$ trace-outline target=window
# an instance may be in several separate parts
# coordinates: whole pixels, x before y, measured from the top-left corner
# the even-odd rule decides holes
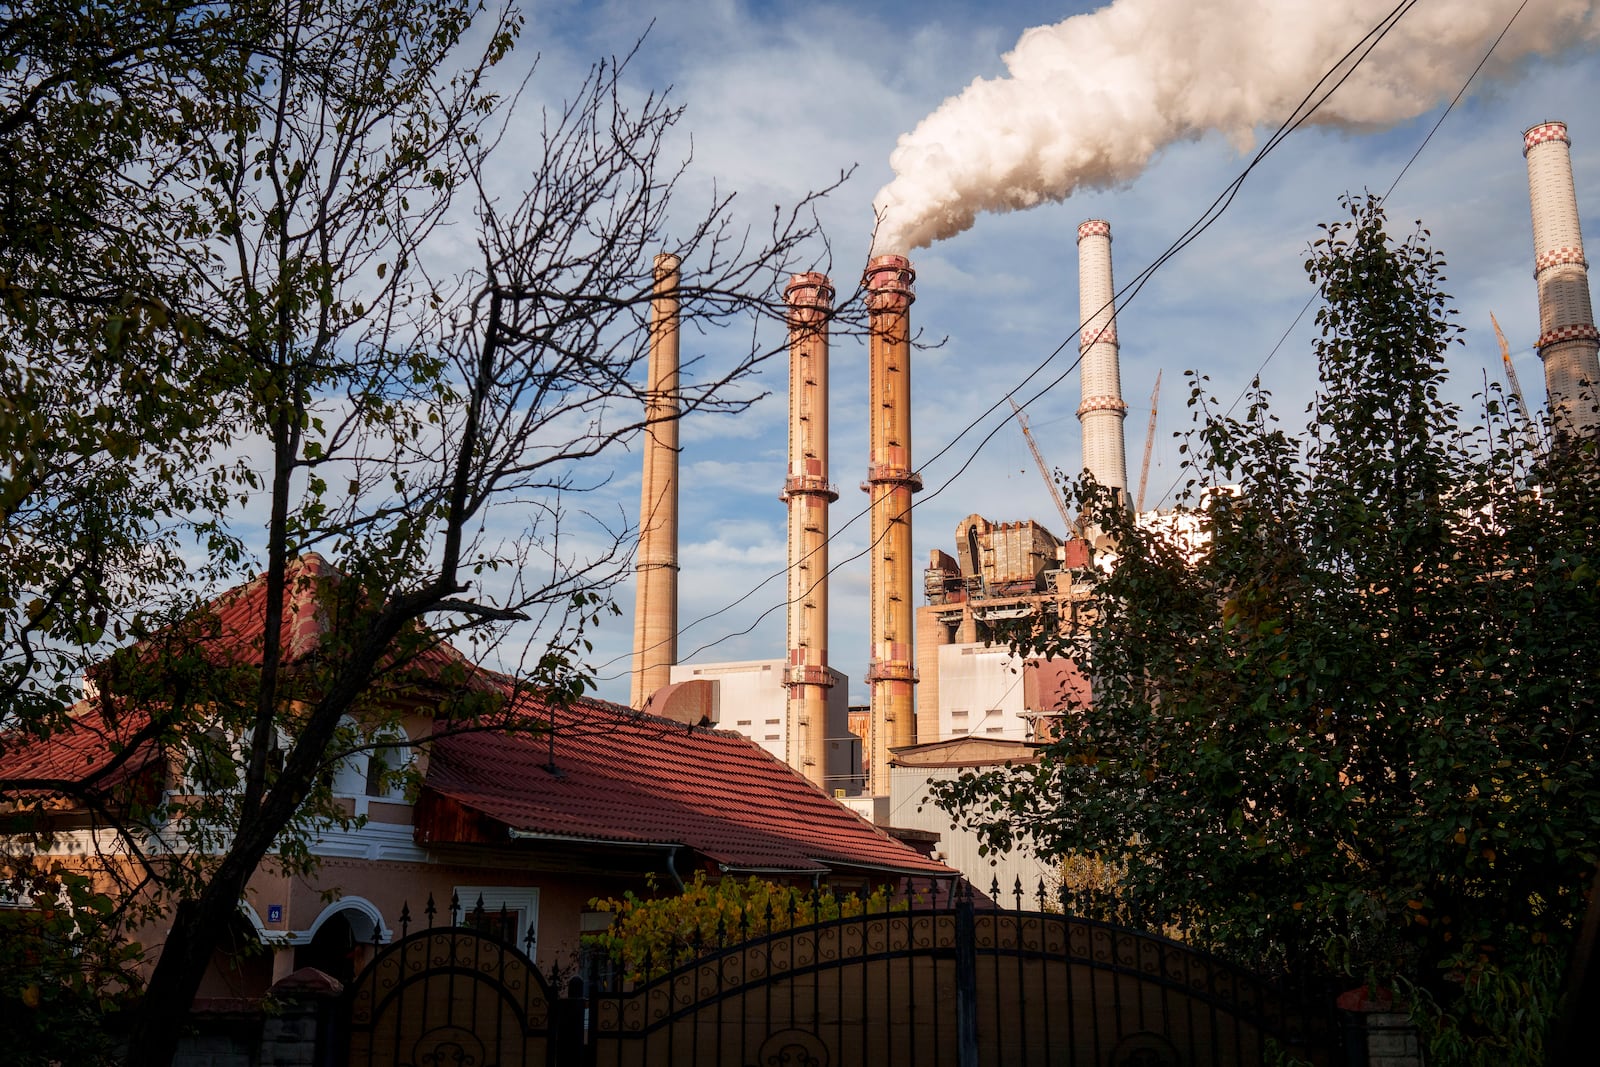
[[[190,744],[185,777],[191,789],[205,793],[214,794],[236,789],[240,783],[240,754],[236,745],[221,727],[212,726],[196,736]]]
[[[454,891],[462,909],[460,919],[461,925],[472,926],[492,934],[524,951],[536,946],[539,890],[533,887],[473,886],[455,886]],[[533,945],[528,941],[531,933],[535,940]]]
[[[365,784],[365,796],[372,798],[391,800],[403,800],[405,793],[405,781],[402,773],[411,761],[412,753],[410,745],[394,744],[374,747],[368,753]]]

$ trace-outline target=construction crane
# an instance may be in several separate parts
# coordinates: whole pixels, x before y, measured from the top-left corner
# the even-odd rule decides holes
[[[1032,435],[1025,415],[1014,399],[1007,396],[1019,425],[1037,466],[1049,489],[1053,500],[1065,526],[1065,531],[1070,535],[1074,528],[1074,523],[1047,464],[1039,450]]]
[[[1491,311],[1490,316],[1500,349],[1507,378],[1522,408],[1525,415],[1532,415],[1513,365],[1508,344],[1495,316]]]
[[[1536,454],[1542,450],[1541,442],[1531,428],[1533,421],[1533,413],[1527,402],[1512,362],[1508,344],[1495,316],[1491,311],[1490,316],[1501,352],[1506,376],[1522,410],[1523,416],[1530,423],[1529,442]]]
[[[1150,413],[1135,509],[1136,514],[1142,512],[1143,508],[1157,423],[1157,404],[1161,379],[1161,371],[1159,368],[1150,402]]]

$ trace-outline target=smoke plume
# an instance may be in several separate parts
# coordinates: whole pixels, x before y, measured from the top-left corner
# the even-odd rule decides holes
[[[1325,72],[1396,6],[1394,0],[1117,0],[1103,9],[1025,32],[1004,60],[1010,77],[976,80],[901,137],[890,159],[896,176],[874,199],[880,222],[875,251],[902,253],[969,229],[978,213],[1012,211],[1066,198],[1079,189],[1107,187],[1130,181],[1166,146],[1219,130],[1242,151],[1252,147],[1257,127],[1279,125]],[[1357,130],[1381,128],[1411,118],[1454,96],[1521,0],[1422,0],[1396,24],[1365,61],[1309,121]],[[1599,0],[1536,0],[1521,13],[1479,78],[1506,77],[1530,56],[1592,46],[1600,39]]]

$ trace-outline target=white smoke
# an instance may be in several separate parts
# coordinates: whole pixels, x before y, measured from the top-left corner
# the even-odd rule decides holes
[[[1011,76],[976,80],[900,138],[890,160],[896,176],[873,200],[880,222],[875,251],[902,253],[967,230],[979,212],[1005,212],[1065,199],[1078,189],[1114,186],[1134,179],[1162,147],[1219,130],[1242,151],[1252,147],[1258,126],[1277,127],[1328,70],[1395,6],[1395,0],[1117,0],[1104,9],[1026,31],[1004,60]],[[1454,96],[1522,0],[1420,0],[1309,121],[1355,129],[1381,128],[1413,117]],[[1479,78],[1509,75],[1529,57],[1600,43],[1599,0],[1534,0],[1519,16]]]

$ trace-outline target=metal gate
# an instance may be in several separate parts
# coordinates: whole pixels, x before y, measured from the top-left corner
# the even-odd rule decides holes
[[[791,899],[788,930],[752,939],[747,929],[721,930],[708,942],[682,946],[683,964],[666,970],[660,961],[624,961],[617,973],[625,988],[558,999],[524,952],[492,933],[510,924],[452,903],[450,926],[428,926],[385,947],[355,981],[349,996],[344,1062],[360,1067],[874,1067],[889,1064],[1012,1067],[1075,1065],[1099,1067],[1220,1067],[1303,1063],[1331,1067],[1341,1062],[1331,999],[1303,1002],[1255,976],[1171,940],[1055,912],[1023,910],[1019,885],[1014,909],[975,904],[969,895],[940,898],[936,887],[901,910],[793,926],[797,897]],[[659,977],[623,984],[628,972]]]
[[[1264,982],[1217,959],[1166,939],[1057,913],[1022,910],[1020,886],[1015,909],[980,907],[962,897],[896,912],[829,921],[737,943],[697,947],[697,959],[635,989],[594,998],[586,1049],[596,1067],[754,1067],[861,1067],[896,1064],[1002,1067],[1063,1064],[1102,1067],[1186,1067],[1338,1062],[1337,1037],[1329,1002],[1305,1006]]]
[[[557,1063],[557,1004],[546,983],[524,952],[492,931],[510,928],[504,916],[485,912],[481,905],[462,916],[459,901],[452,899],[450,925],[433,927],[434,905],[430,897],[425,928],[409,933],[409,908],[401,916],[402,937],[381,950],[356,980],[349,992],[345,1056],[339,1061],[357,1067],[544,1067]]]

